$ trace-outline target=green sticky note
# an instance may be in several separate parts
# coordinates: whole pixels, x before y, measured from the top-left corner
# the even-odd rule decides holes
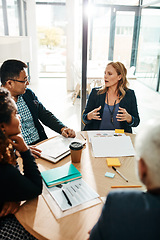
[[[114,173],[106,172],[105,175],[107,177],[113,178],[115,175]]]

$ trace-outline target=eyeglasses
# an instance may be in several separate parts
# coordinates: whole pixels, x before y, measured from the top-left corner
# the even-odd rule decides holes
[[[25,81],[22,81],[14,79],[9,78],[9,80],[15,81],[16,82],[25,83],[30,82],[30,76],[26,76],[28,77],[25,77]]]

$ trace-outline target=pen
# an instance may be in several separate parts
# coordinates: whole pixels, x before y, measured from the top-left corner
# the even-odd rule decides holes
[[[62,188],[62,192],[67,200],[68,203],[71,207],[72,205],[72,204],[70,200],[64,190]]]
[[[111,188],[138,188],[143,186],[140,185],[127,185],[129,186],[125,185],[123,186],[111,186]]]
[[[113,166],[112,165],[112,169],[118,173],[127,183],[128,181],[117,169]]]
[[[82,133],[80,133],[80,134],[85,141],[86,139]]]

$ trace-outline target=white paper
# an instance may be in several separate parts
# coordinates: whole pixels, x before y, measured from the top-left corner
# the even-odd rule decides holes
[[[127,156],[131,156],[135,155],[135,151],[132,144],[131,140],[129,136],[114,136],[110,137],[92,137],[91,141],[93,150],[93,153],[95,157],[116,157]]]
[[[100,196],[82,179],[78,179],[62,185],[64,190],[67,195],[69,199],[72,204],[72,206],[69,205],[62,191],[62,188],[55,187],[49,188],[47,188],[47,189],[52,197],[53,197],[63,212],[64,211],[70,209],[79,205],[85,203],[94,199],[98,198]]]
[[[91,207],[102,203],[102,200],[99,198],[94,199],[85,203],[79,205],[73,208],[71,208],[66,211],[62,211],[54,199],[49,192],[47,187],[46,186],[44,182],[43,186],[43,190],[42,195],[48,206],[53,214],[56,218],[57,219],[59,219],[72,214],[77,212]]]
[[[104,130],[100,131],[87,131],[88,136],[89,140],[90,143],[92,140],[92,138],[96,138],[94,137],[98,138],[98,137],[102,138],[109,137],[113,137],[114,135],[121,136],[127,136],[123,133],[117,134],[116,135],[115,130],[111,130],[105,131],[107,130]]]

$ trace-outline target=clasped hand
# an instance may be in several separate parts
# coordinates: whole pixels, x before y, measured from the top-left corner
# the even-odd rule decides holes
[[[69,138],[74,138],[76,135],[74,130],[66,127],[65,127],[61,129],[61,132],[62,136],[67,137],[65,138],[71,137]]]

